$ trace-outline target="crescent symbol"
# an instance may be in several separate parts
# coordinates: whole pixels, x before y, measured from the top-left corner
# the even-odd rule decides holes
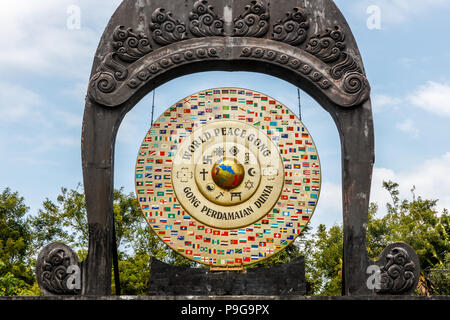
[[[248,171],[248,174],[253,177],[254,175],[255,177],[255,169],[254,168],[250,168]]]

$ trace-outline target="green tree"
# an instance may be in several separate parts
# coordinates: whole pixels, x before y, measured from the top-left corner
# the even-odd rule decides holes
[[[312,245],[313,249],[308,257],[310,261],[307,270],[308,273],[307,278],[312,279],[311,286],[311,290],[310,294],[315,295],[340,295],[342,290],[342,268],[343,262],[342,258],[343,246],[343,230],[341,225],[334,225],[328,231],[325,225],[319,225],[317,230],[312,239]]]
[[[122,188],[114,191],[113,203],[114,219],[116,235],[116,244],[118,249],[119,271],[121,294],[140,295],[145,294],[150,270],[149,266],[150,258],[154,257],[164,262],[176,265],[194,265],[195,263],[177,254],[163,243],[148,225],[145,220],[136,197],[133,193],[126,194]],[[76,249],[81,260],[86,257],[88,242],[88,227],[85,197],[81,184],[75,189],[62,188],[60,194],[56,197],[56,202],[46,199],[43,204],[43,208],[39,210],[37,215],[30,220],[33,229],[34,245],[37,251],[47,244],[54,241],[61,241]],[[112,289],[115,293],[114,277]]]
[[[13,192],[7,187],[0,195],[0,296],[22,295],[32,288],[34,281],[34,275],[32,271],[28,257],[31,248],[32,234],[26,216],[29,209],[24,202],[24,198],[19,195],[18,192]]]

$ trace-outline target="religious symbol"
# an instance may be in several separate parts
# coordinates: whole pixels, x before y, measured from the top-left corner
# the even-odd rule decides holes
[[[240,199],[238,200],[242,200],[241,195],[242,195],[241,192],[231,192],[231,200],[232,202],[234,198],[237,197]]]
[[[203,169],[200,173],[203,177],[203,181],[207,180],[206,179],[206,175],[210,172],[208,171],[206,171],[203,167]]]
[[[212,156],[204,156],[203,159],[203,164],[212,164]]]
[[[224,148],[220,147],[219,147],[214,150],[214,154],[219,157],[223,157],[225,153]]]
[[[193,178],[193,173],[187,168],[182,168],[181,171],[179,171],[176,173],[177,177],[182,183],[186,183],[191,179]]]
[[[253,188],[254,187],[254,183],[252,181],[248,180],[245,184],[245,188],[247,188],[249,190]]]
[[[231,155],[235,156],[239,153],[239,149],[235,146],[233,147],[229,150]]]
[[[218,196],[215,198],[216,200],[224,196],[224,193],[222,192],[220,192]]]
[[[266,180],[271,181],[275,180],[275,177],[279,175],[279,170],[273,167],[269,166],[270,167],[263,168],[262,172],[263,176],[267,176],[270,177]]]

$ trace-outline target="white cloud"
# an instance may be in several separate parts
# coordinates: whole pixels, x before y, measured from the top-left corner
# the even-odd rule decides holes
[[[342,190],[341,185],[330,182],[323,182],[321,188],[320,199],[319,199],[317,207],[311,220],[314,226],[316,226],[320,224],[324,224],[328,226],[342,223]]]
[[[385,213],[384,205],[391,200],[387,191],[382,188],[382,182],[390,180],[399,184],[399,189],[401,198],[412,199],[411,189],[415,186],[416,188],[415,194],[425,199],[435,200],[438,199],[437,208],[441,212],[443,208],[450,209],[450,152],[449,152],[440,157],[428,160],[417,166],[411,170],[396,172],[390,169],[382,168],[374,168],[371,196],[371,201],[377,203],[380,207],[380,212]]]
[[[371,97],[372,102],[373,112],[376,113],[382,112],[386,110],[390,111],[396,108],[402,103],[401,99],[383,94],[373,94]]]
[[[120,1],[54,0],[26,0],[13,2],[0,1],[0,35],[2,39],[7,39],[8,44],[0,52],[0,63],[5,70],[13,74],[22,71],[29,71],[59,77],[75,77],[87,80],[90,72],[91,63],[103,29],[107,24],[109,18]],[[70,16],[67,10],[73,3],[81,8],[81,28],[76,30],[68,29],[67,22]],[[98,22],[103,23],[103,27],[97,27]]]
[[[27,120],[43,120],[43,117],[38,107],[42,105],[42,100],[40,96],[33,91],[11,83],[0,82],[0,122],[15,122]]]
[[[408,118],[403,121],[396,124],[396,128],[410,135],[415,138],[419,137],[419,132],[420,132],[417,125],[414,120]]]
[[[414,20],[430,14],[434,10],[441,9],[450,6],[450,0],[429,0],[425,1],[421,0],[363,0],[351,5],[353,10],[366,19],[367,19],[366,10],[369,6],[378,6],[381,11],[381,26],[383,29],[387,25],[395,25],[412,22]],[[344,1],[342,0],[342,5],[344,5]]]
[[[450,85],[429,81],[428,83],[418,88],[413,94],[409,96],[409,101],[414,105],[426,111],[434,113],[441,116],[450,117]]]
[[[82,122],[83,116],[82,111],[77,114],[69,112],[61,111],[56,111],[54,115],[60,119],[61,119],[62,123],[63,123],[69,127],[76,128],[80,128],[82,124]]]

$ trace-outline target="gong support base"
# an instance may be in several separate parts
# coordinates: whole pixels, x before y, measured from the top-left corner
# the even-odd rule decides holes
[[[225,271],[216,271],[212,272],[207,268],[193,268],[168,265],[154,258],[151,261],[151,272],[148,293],[149,296],[158,296],[162,295],[177,296],[187,295],[204,296],[223,296],[246,295],[277,296],[306,295],[305,263],[302,256],[291,262],[271,267],[257,268],[246,268],[247,272]]]

